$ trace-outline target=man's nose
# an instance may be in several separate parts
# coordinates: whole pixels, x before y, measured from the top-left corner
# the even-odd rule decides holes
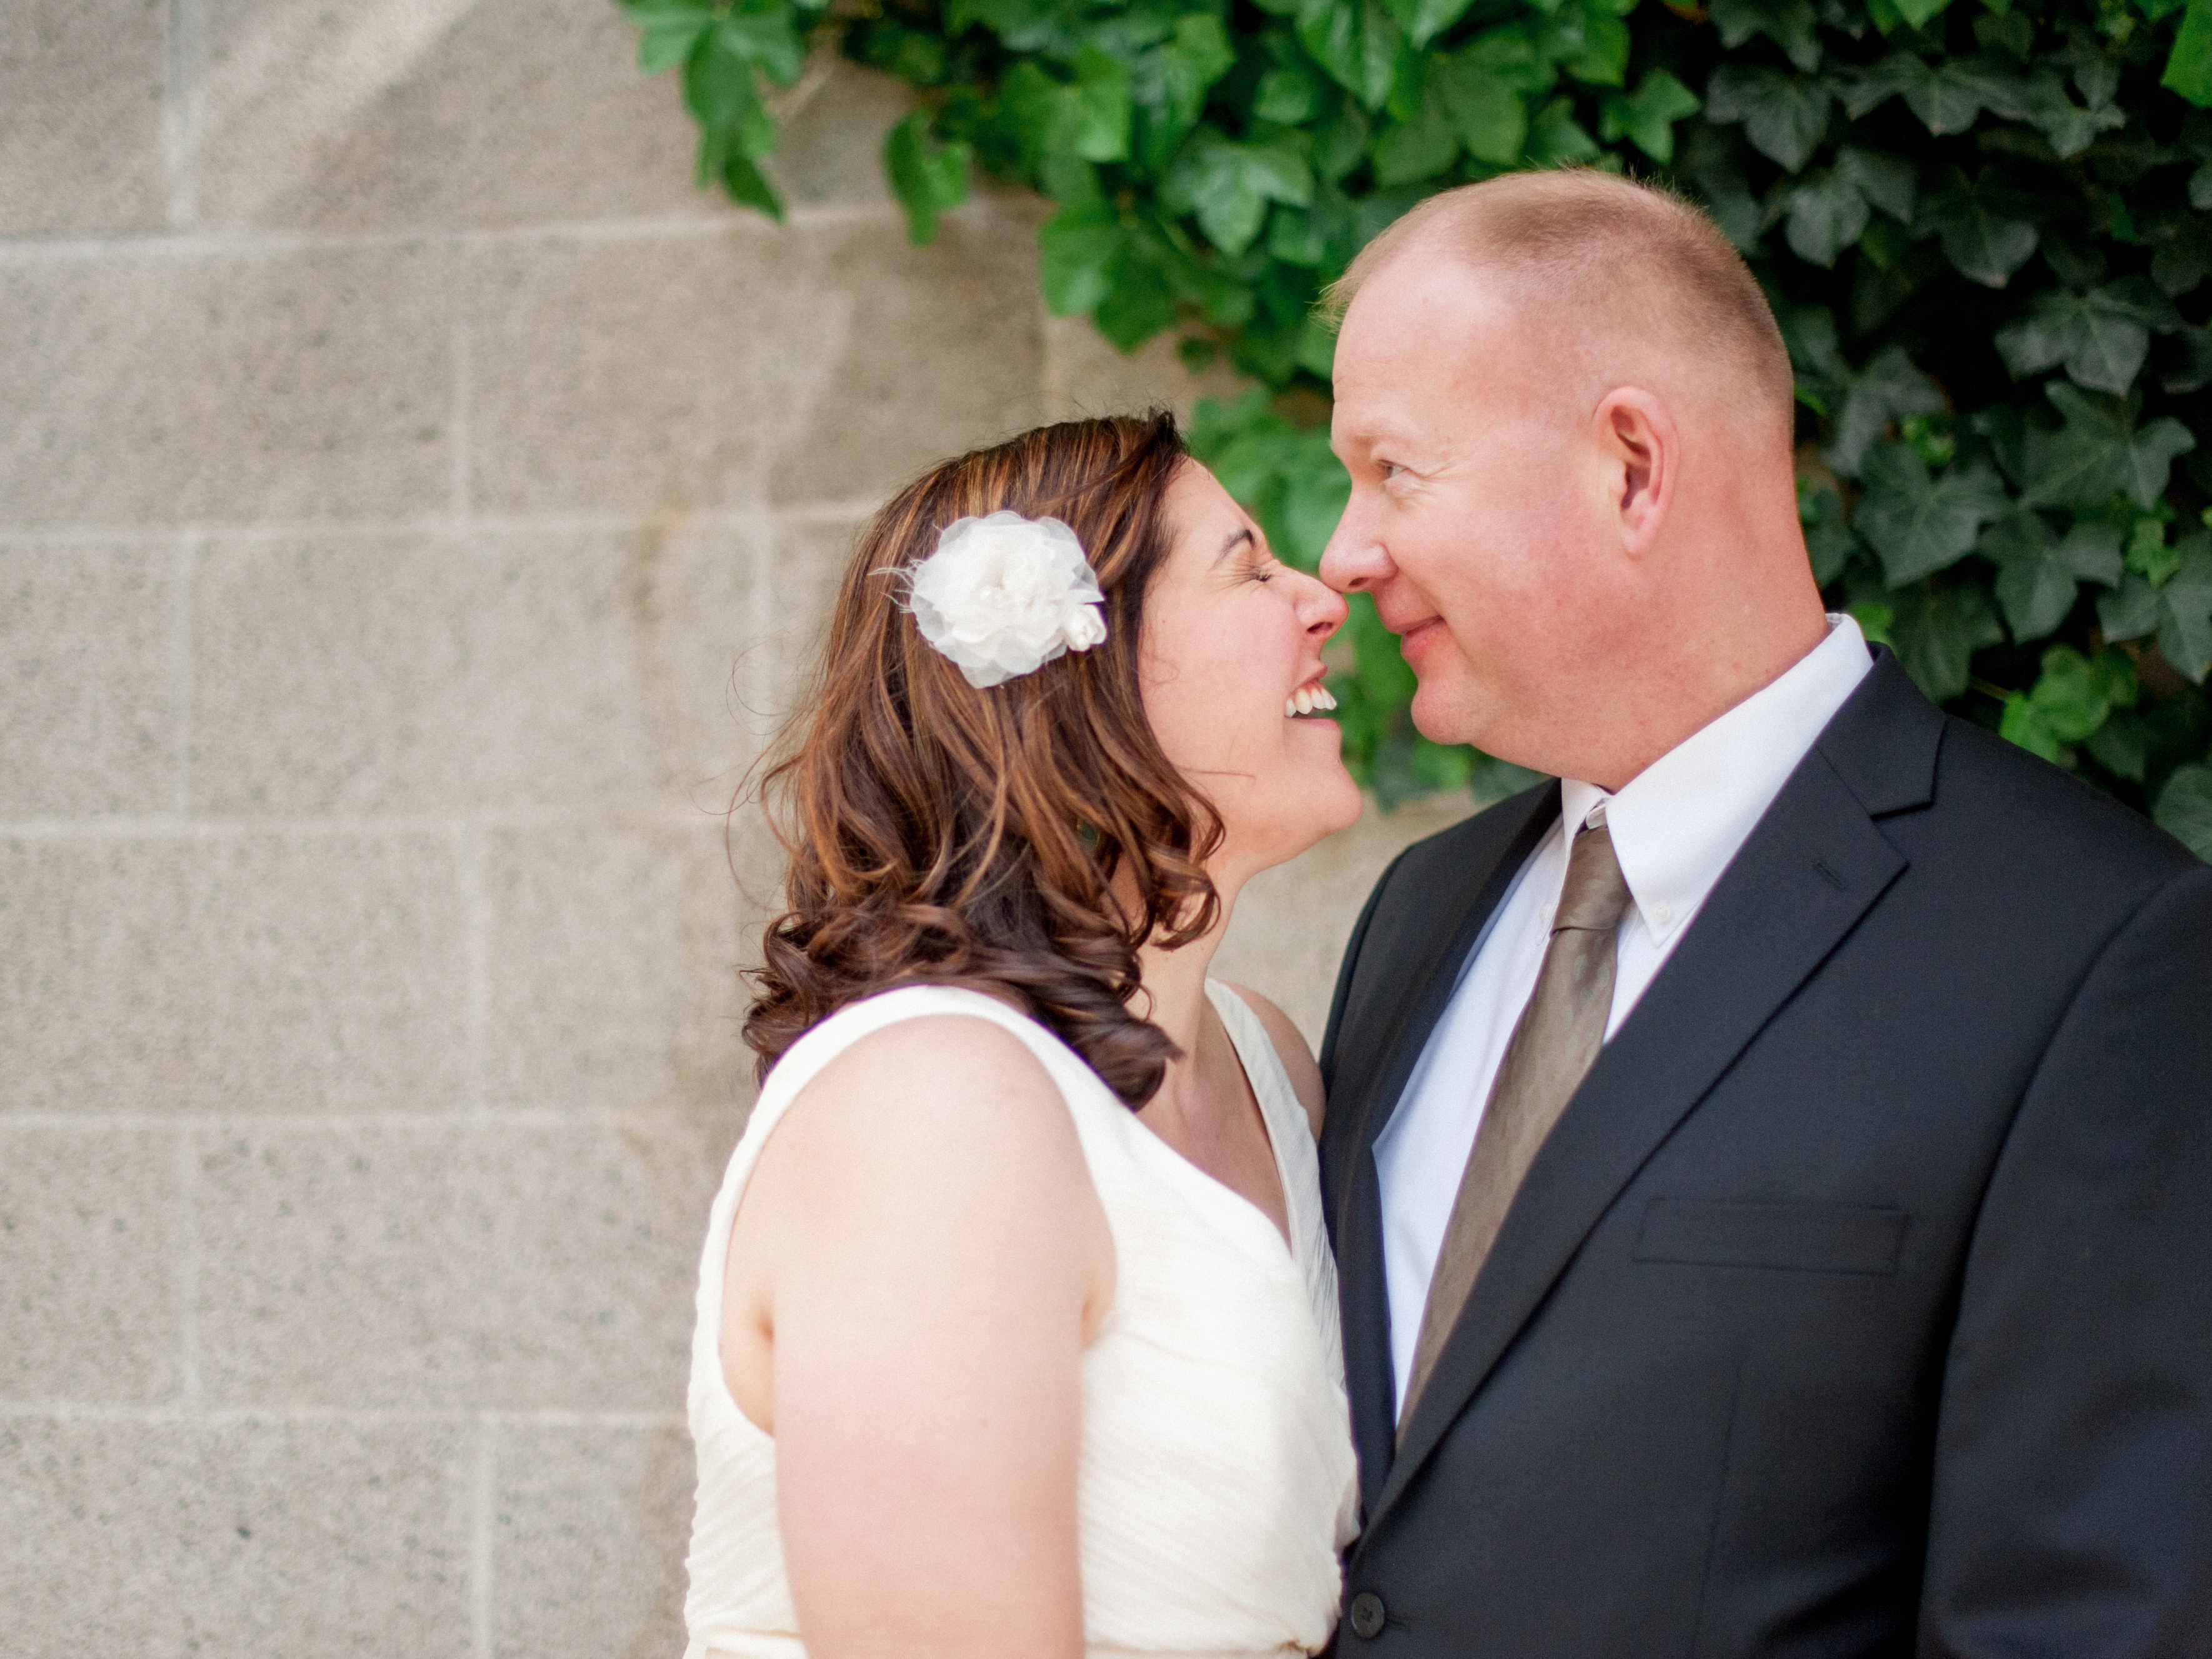
[[[1356,499],[1347,507],[1324,550],[1317,568],[1321,580],[1341,594],[1369,591],[1383,584],[1394,572],[1393,563]]]

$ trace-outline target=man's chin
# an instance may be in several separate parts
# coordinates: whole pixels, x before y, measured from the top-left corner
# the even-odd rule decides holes
[[[1479,734],[1489,724],[1481,719],[1479,702],[1464,686],[1440,683],[1436,678],[1420,678],[1408,710],[1416,730],[1433,743],[1447,745],[1470,744],[1481,747]]]

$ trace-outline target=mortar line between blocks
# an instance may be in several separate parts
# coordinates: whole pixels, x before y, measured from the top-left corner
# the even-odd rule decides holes
[[[741,684],[745,720],[757,722],[763,711],[774,708],[783,683],[781,670],[786,643],[779,635],[775,574],[783,541],[774,525],[757,527],[750,536],[751,570],[747,599],[750,645],[742,656]]]
[[[492,1659],[494,1643],[494,1533],[497,1474],[497,1420],[487,1413],[479,1418],[471,1486],[471,1592],[473,1659]]]
[[[457,237],[449,243],[452,319],[451,340],[452,362],[449,422],[453,469],[452,511],[465,526],[471,516],[471,453],[472,446],[472,342],[467,300],[469,259],[468,244]]]
[[[1066,419],[1068,404],[1066,366],[1059,333],[1053,326],[1054,317],[1041,289],[1036,297],[1042,344],[1038,387],[1041,404],[1052,420]]]
[[[163,116],[163,137],[168,197],[166,218],[172,231],[189,229],[196,215],[195,168],[198,133],[198,74],[201,45],[201,0],[169,0],[167,21],[168,45]]]
[[[298,837],[451,836],[454,820],[395,813],[390,817],[193,817],[187,816],[55,817],[0,821],[0,836],[25,839],[156,838],[219,840],[260,836]],[[647,800],[629,810],[591,816],[556,808],[481,813],[470,821],[479,828],[547,829],[589,825],[624,829],[705,830],[720,816],[687,803]]]
[[[483,826],[465,821],[455,830],[458,883],[461,899],[462,946],[464,956],[465,1094],[470,1118],[481,1121],[487,1110],[486,1061],[489,1017],[489,923],[485,878],[486,838]]]
[[[455,1408],[413,1409],[331,1407],[229,1407],[186,1413],[177,1406],[124,1406],[60,1401],[0,1399],[0,1420],[41,1419],[58,1422],[118,1422],[210,1426],[347,1425],[369,1427],[425,1425],[543,1428],[591,1428],[635,1431],[665,1431],[686,1427],[688,1419],[681,1413],[578,1411],[556,1409],[491,1411]]]
[[[180,1310],[180,1406],[185,1415],[198,1416],[204,1402],[198,1308],[200,1272],[200,1254],[197,1200],[198,1152],[196,1133],[187,1128],[178,1136],[179,1214],[179,1285]]]
[[[191,752],[195,693],[193,666],[196,586],[199,555],[198,537],[189,530],[179,539],[174,564],[175,599],[172,640],[173,694],[175,701],[176,785],[174,810],[179,817],[188,817],[191,811]]]
[[[781,226],[742,215],[672,215],[657,218],[545,222],[501,227],[464,227],[425,223],[361,229],[237,228],[178,234],[176,229],[104,236],[52,237],[0,236],[0,264],[63,263],[120,257],[185,258],[215,256],[276,257],[302,252],[419,246],[447,235],[473,246],[495,246],[547,243],[574,244],[731,237],[769,238],[796,230],[864,225],[896,226],[904,222],[895,203],[793,206]],[[198,0],[172,0],[173,15],[197,16]],[[974,201],[955,213],[988,217]]]
[[[191,528],[201,541],[217,536],[226,542],[313,541],[374,538],[451,536],[458,526],[451,509],[434,514],[407,518],[221,523],[198,521]],[[685,528],[744,532],[775,521],[839,526],[859,523],[881,504],[872,499],[845,499],[789,503],[778,507],[766,503],[687,511],[682,521]],[[0,548],[32,550],[116,544],[164,544],[174,540],[179,527],[173,524],[147,526],[0,526]],[[551,533],[635,533],[641,513],[480,514],[470,511],[465,526],[478,536],[538,536]]]
[[[155,1131],[240,1137],[267,1133],[325,1132],[335,1134],[369,1132],[428,1132],[502,1127],[520,1129],[614,1128],[680,1126],[690,1121],[690,1108],[679,1103],[650,1103],[640,1105],[550,1107],[476,1105],[465,1103],[455,1109],[334,1113],[127,1113],[0,1112],[0,1138],[15,1132],[98,1133]]]

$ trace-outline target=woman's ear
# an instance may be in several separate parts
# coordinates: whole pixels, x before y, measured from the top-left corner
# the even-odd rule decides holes
[[[1599,404],[1595,416],[1596,441],[1610,463],[1609,475],[1617,481],[1618,495],[1613,504],[1624,550],[1634,560],[1649,555],[1670,509],[1680,453],[1676,428],[1660,398],[1638,387],[1623,386],[1609,393]]]

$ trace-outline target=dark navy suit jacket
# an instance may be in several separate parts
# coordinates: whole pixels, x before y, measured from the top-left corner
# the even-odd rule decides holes
[[[1363,1481],[1364,1531],[1347,1558],[1341,1655],[1587,1659],[1921,1654],[2010,1659],[2212,1654],[2212,871],[2160,830],[2047,764],[1932,708],[1886,652],[1787,783],[1560,1118],[1528,1176],[1398,1445],[1373,1147],[1487,917],[1559,809],[1557,785],[1544,784],[1408,849],[1382,878],[1347,948],[1321,1060],[1330,1094],[1322,1158]]]

